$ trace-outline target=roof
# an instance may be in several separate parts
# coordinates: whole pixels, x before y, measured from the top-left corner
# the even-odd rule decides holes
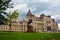
[[[31,11],[30,13],[30,8],[26,16],[32,16]]]

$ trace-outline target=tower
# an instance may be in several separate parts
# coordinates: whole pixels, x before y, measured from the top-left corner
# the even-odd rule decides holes
[[[26,16],[32,16],[32,14],[30,10],[31,9],[29,9]]]
[[[26,15],[25,21],[27,21],[27,22],[32,18],[32,14],[30,10],[31,9],[29,9]]]

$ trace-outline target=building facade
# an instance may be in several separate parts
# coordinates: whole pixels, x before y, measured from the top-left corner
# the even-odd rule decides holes
[[[13,19],[12,20],[12,24],[11,31],[15,31],[26,32],[58,32],[58,25],[55,21],[55,20],[50,17],[52,16],[47,16],[43,14],[40,15],[40,17],[36,17],[35,15],[31,15],[33,14],[29,11],[31,10],[29,10],[26,15],[25,19],[24,20],[19,22],[17,21],[17,17]],[[0,31],[9,31],[9,28],[11,28],[7,25],[0,25]]]

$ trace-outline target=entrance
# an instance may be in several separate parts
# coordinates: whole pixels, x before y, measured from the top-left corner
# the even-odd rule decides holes
[[[33,27],[32,26],[28,26],[27,28],[27,32],[33,32]]]
[[[51,31],[51,27],[49,26],[47,26],[47,31]]]
[[[31,26],[32,20],[33,19],[29,19],[27,26],[27,32],[33,32],[33,27]]]

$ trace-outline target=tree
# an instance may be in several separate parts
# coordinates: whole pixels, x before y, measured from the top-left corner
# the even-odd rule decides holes
[[[11,0],[0,0],[0,26],[1,24],[6,24],[7,23],[7,18],[6,19],[4,15],[7,15],[7,13],[5,11],[9,6],[12,6],[8,3],[11,2]],[[3,15],[3,14],[5,14]]]
[[[12,20],[12,19],[17,17],[18,16],[18,12],[16,10],[11,14],[13,15],[9,14],[8,19],[10,21],[8,21],[10,29],[11,32]]]

